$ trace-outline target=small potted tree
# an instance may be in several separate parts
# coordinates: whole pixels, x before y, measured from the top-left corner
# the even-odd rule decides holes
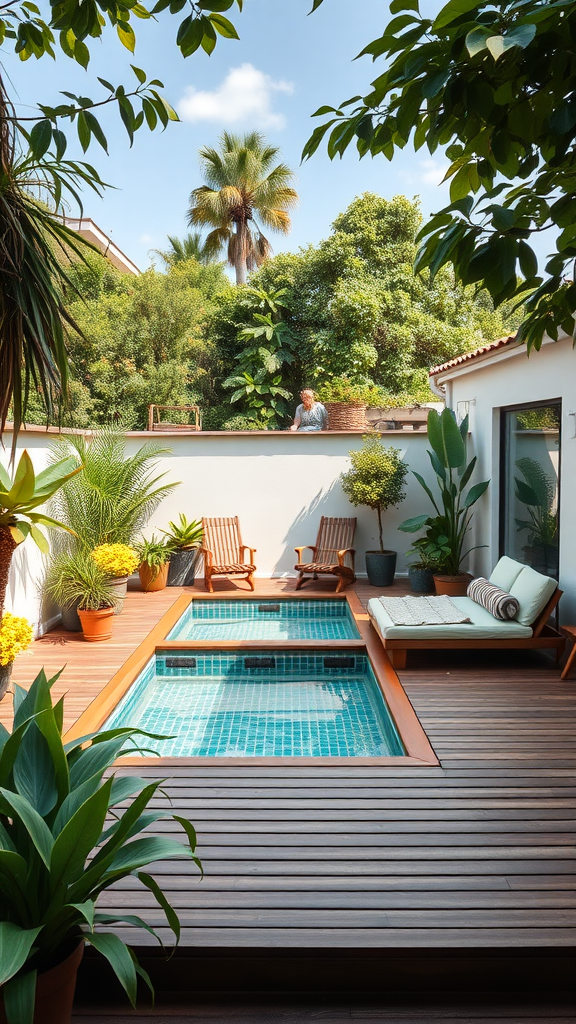
[[[169,564],[172,552],[171,545],[166,541],[160,540],[153,534],[150,540],[144,540],[138,547],[138,555],[140,559],[139,573],[142,589],[146,592],[155,592],[166,588],[168,575]]]
[[[396,566],[397,552],[383,549],[382,513],[390,507],[397,506],[405,497],[403,487],[408,468],[397,448],[383,446],[380,434],[364,435],[362,449],[349,452],[352,465],[352,469],[340,477],[343,489],[352,504],[356,506],[364,505],[377,511],[380,549],[366,552],[366,571],[371,585],[380,587],[392,585]]]
[[[178,524],[169,521],[169,531],[161,531],[167,538],[171,551],[167,582],[167,586],[193,586],[195,578],[195,568],[199,550],[203,537],[203,530],[201,520],[188,521],[186,516],[180,512]]]
[[[464,559],[477,546],[464,550],[465,540],[472,517],[470,510],[489,486],[489,480],[474,484],[466,491],[477,461],[475,455],[470,461],[466,462],[466,439],[468,431],[468,416],[458,426],[454,412],[445,408],[441,414],[431,408],[427,419],[428,438],[432,448],[428,453],[436,478],[439,495],[435,498],[433,492],[419,473],[413,473],[427,494],[437,514],[432,516],[424,514],[405,521],[399,528],[405,532],[416,533],[425,528],[427,538],[436,544],[442,556],[438,563],[438,570],[434,575],[436,593],[457,596],[465,594],[471,577],[460,568]]]

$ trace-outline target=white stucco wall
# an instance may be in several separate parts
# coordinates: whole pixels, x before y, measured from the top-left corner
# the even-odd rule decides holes
[[[168,480],[181,482],[153,515],[145,534],[149,535],[183,512],[189,517],[239,515],[244,542],[256,548],[257,576],[294,575],[294,546],[315,542],[320,516],[358,516],[356,542],[358,574],[364,574],[364,551],[378,547],[377,514],[365,508],[353,509],[342,491],[338,476],[350,466],[348,451],[361,448],[361,435],[343,432],[303,433],[225,433],[154,435],[153,439],[173,450],[162,458],[158,472],[166,471]],[[43,558],[29,539],[15,554],[7,606],[36,622],[50,618],[50,610],[40,611],[38,588]],[[428,510],[428,501],[411,473],[406,484],[407,497],[399,508],[389,510],[384,517],[384,546],[399,551],[397,572],[406,570],[405,553],[410,545],[410,536],[396,530],[399,522]],[[410,468],[429,476],[426,432],[408,430],[386,433],[384,442],[399,449]],[[27,430],[19,438],[19,449],[27,447],[38,470],[45,465],[50,434]],[[127,434],[127,451],[131,453],[152,437],[146,433]],[[7,435],[3,460],[6,464],[11,437]]]
[[[547,341],[539,352],[533,352],[528,358],[525,346],[511,346],[471,361],[437,376],[436,383],[445,387],[447,404],[457,411],[459,403],[470,402],[471,445],[479,460],[478,471],[474,479],[491,478],[490,487],[476,507],[473,528],[474,543],[488,545],[471,555],[471,566],[476,573],[488,574],[499,557],[499,537],[500,413],[502,408],[527,403],[562,399],[560,470],[560,585],[564,592],[560,607],[561,622],[576,623],[576,530],[574,526],[576,511],[576,355],[571,338],[564,338],[556,342]]]

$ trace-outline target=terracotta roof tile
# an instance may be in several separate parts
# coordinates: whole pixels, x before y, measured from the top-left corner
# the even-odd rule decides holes
[[[433,376],[452,368],[468,362],[488,353],[504,347],[516,341],[516,335],[509,335],[486,344],[473,351],[462,354],[448,361],[429,370],[429,376]]]

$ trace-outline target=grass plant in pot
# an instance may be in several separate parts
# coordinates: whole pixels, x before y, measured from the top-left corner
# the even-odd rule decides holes
[[[76,972],[86,942],[108,961],[134,1007],[138,977],[151,986],[134,953],[109,926],[137,926],[158,939],[155,929],[134,915],[100,913],[96,906],[100,895],[124,877],[145,888],[159,906],[178,944],[180,932],[179,919],[156,881],[144,869],[153,862],[184,858],[202,868],[195,855],[196,835],[190,822],[165,809],[148,806],[161,798],[163,780],[150,780],[116,773],[112,767],[119,757],[134,751],[129,741],[137,736],[142,747],[151,735],[129,728],[100,732],[62,743],[63,699],[53,706],[50,689],[58,677],[48,680],[42,670],[28,691],[15,685],[13,733],[0,726],[0,869],[2,892],[0,903],[0,1019],[10,1024],[70,1024]],[[169,819],[183,830],[183,842],[164,834],[153,834],[150,830],[159,819]]]
[[[122,610],[127,591],[128,577],[138,569],[139,559],[134,549],[126,544],[114,543],[108,543],[97,546],[91,553],[92,557],[96,563],[108,577],[113,588],[117,601],[114,614],[120,614]]]
[[[143,540],[137,549],[140,561],[139,568],[139,573],[142,589],[146,592],[155,592],[166,588],[167,584],[169,565],[172,552],[171,544],[164,540],[160,540],[153,534],[150,540]]]
[[[450,409],[444,409],[441,414],[431,408],[427,420],[428,438],[432,448],[428,453],[436,478],[438,493],[437,498],[422,476],[414,471],[414,475],[427,494],[437,515],[422,515],[405,521],[399,528],[405,532],[416,533],[422,529],[426,530],[425,538],[435,545],[438,555],[437,570],[434,575],[436,593],[457,596],[465,594],[471,577],[461,569],[462,562],[471,551],[476,549],[480,544],[464,550],[466,537],[472,518],[471,508],[488,488],[489,480],[468,486],[476,465],[476,455],[467,463],[466,442],[468,431],[468,416],[458,426],[454,412]]]
[[[63,553],[56,557],[50,570],[45,585],[45,592],[60,605],[65,600],[77,607],[85,641],[102,641],[111,638],[114,612],[117,600],[111,579],[97,564],[89,552],[79,549],[68,553]]]
[[[171,552],[167,582],[167,586],[193,586],[195,578],[195,568],[203,536],[203,530],[201,520],[188,521],[185,515],[180,512],[178,524],[169,521],[169,531],[160,531],[166,535]]]
[[[389,508],[398,505],[405,497],[403,486],[408,469],[397,448],[383,446],[380,434],[364,435],[362,442],[362,448],[358,451],[349,451],[352,468],[340,477],[344,492],[354,506],[367,506],[377,512],[380,550],[366,552],[366,567],[369,583],[373,586],[383,587],[392,585],[395,573],[397,552],[384,549],[383,540],[382,513]]]

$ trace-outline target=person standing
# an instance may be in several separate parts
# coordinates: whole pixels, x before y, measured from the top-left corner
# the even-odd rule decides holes
[[[297,407],[293,424],[290,428],[291,431],[307,432],[324,430],[328,428],[328,414],[323,404],[315,400],[314,393],[311,389],[304,389],[300,392],[301,404]]]

